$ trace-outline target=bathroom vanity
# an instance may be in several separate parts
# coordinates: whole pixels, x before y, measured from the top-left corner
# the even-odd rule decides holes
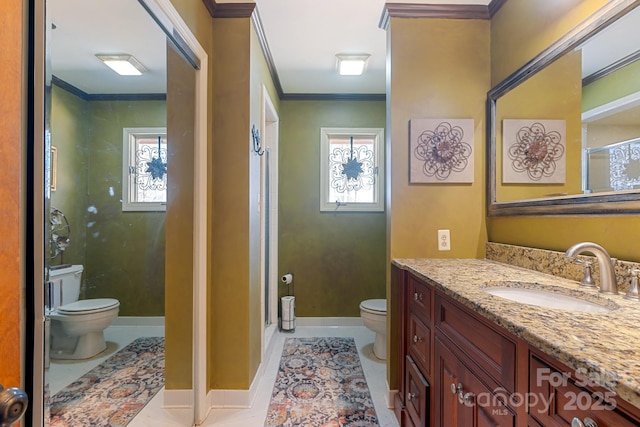
[[[463,259],[397,259],[392,262],[392,323],[399,340],[397,372],[399,391],[395,398],[396,415],[402,426],[560,426],[619,427],[640,425],[640,303],[624,299],[621,295],[603,295],[594,290],[581,290],[575,281],[489,260]],[[549,291],[564,298],[577,298],[579,305],[570,309],[546,307],[543,299],[538,305],[514,301],[489,293],[495,288],[521,288],[526,292]],[[602,308],[598,313],[580,305],[581,300]]]

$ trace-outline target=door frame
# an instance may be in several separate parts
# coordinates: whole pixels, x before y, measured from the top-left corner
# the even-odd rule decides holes
[[[266,360],[272,342],[273,334],[278,326],[278,307],[277,302],[279,278],[278,269],[278,156],[279,134],[279,116],[265,85],[262,85],[260,133],[262,136],[265,153],[261,160],[261,196],[260,200],[261,248],[261,309],[263,310],[261,318],[265,318],[264,310],[267,303],[269,307],[269,327],[262,321],[262,343],[263,361]],[[268,251],[269,290],[268,297],[265,297],[265,288],[267,284],[265,279],[266,259],[266,251]],[[266,191],[267,171],[269,175],[269,200],[267,201],[265,195]],[[265,234],[269,231],[268,248],[265,243]],[[266,225],[267,205],[269,209],[269,223]],[[269,165],[267,169],[266,156],[269,156]]]

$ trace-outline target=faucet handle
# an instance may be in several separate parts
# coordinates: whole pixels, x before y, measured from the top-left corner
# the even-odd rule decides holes
[[[640,273],[640,269],[630,268],[629,272],[632,276],[631,280],[631,284],[623,298],[636,301],[640,301],[640,294],[638,282],[638,277]]]
[[[595,281],[592,276],[592,271],[593,261],[579,258],[574,258],[573,261],[578,264],[584,264],[584,271],[583,276],[580,282],[580,287],[591,288],[597,288]]]

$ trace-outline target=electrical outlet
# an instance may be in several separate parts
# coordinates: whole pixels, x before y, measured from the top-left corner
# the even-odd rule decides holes
[[[450,230],[446,229],[442,229],[444,230],[438,230],[438,250],[441,251],[447,251],[451,250],[450,234]]]

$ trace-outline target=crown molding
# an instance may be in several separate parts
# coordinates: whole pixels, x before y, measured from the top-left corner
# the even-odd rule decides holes
[[[89,94],[61,79],[53,75],[51,82],[54,85],[68,92],[85,101],[162,101],[166,101],[166,94],[162,93],[152,93],[130,94]]]
[[[369,94],[353,93],[288,93],[283,95],[279,98],[284,101],[386,101],[386,94],[381,94],[373,93]]]
[[[257,4],[252,2],[242,3],[219,3],[214,0],[202,0],[212,18],[247,18],[251,16]]]
[[[444,4],[440,5],[428,4],[404,3],[386,3],[379,23],[379,28],[387,30],[391,17],[406,18],[434,18],[457,19],[476,19],[489,20],[502,6],[507,0],[492,0],[489,5],[452,5]]]

